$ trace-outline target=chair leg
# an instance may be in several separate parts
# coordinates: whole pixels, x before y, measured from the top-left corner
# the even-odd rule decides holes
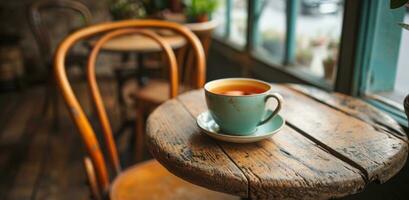
[[[102,200],[100,190],[98,186],[98,184],[94,168],[92,162],[89,157],[85,157],[84,160],[84,166],[86,170],[86,173],[88,182],[93,199],[98,200]]]
[[[52,88],[53,94],[52,102],[53,110],[52,108],[53,114],[52,116],[53,120],[53,128],[54,130],[58,130],[59,128],[59,98],[57,89],[55,85],[53,85],[53,90]]]
[[[53,128],[54,130],[58,130],[59,126],[59,118],[58,120],[59,114],[59,110],[58,93],[56,84],[52,76],[48,78],[48,79],[45,91],[45,98],[44,103],[42,106],[42,113],[43,117],[47,117],[48,113],[48,112],[52,112],[50,114],[52,121]]]
[[[145,135],[144,126],[144,122],[145,122],[144,118],[144,114],[142,111],[138,110],[136,111],[135,122],[135,132],[134,130],[135,136],[135,156],[136,162],[139,162],[143,160],[144,150],[144,133]]]
[[[42,113],[43,117],[47,117],[49,104],[50,100],[51,86],[50,84],[47,84],[44,91],[44,102],[42,106]]]

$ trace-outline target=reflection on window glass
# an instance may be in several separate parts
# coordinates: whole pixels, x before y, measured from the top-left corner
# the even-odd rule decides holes
[[[285,44],[286,22],[286,12],[285,14],[286,6],[286,0],[278,0],[274,1],[266,0],[262,0],[257,2],[255,15],[256,24],[255,41],[255,47],[258,53],[259,53],[263,56],[267,57],[273,61],[278,63],[282,63],[284,55]]]
[[[213,33],[219,36],[225,36],[226,34],[226,11],[227,13],[226,4],[226,0],[220,0],[218,4],[218,7],[216,11],[212,14],[212,18],[218,22],[218,25]]]
[[[296,19],[296,42],[295,63],[299,66],[303,66],[301,69],[309,71],[316,75],[324,78],[329,82],[333,83],[336,71],[340,40],[342,27],[343,15],[343,9],[344,1],[342,0],[321,1],[311,0],[300,0],[299,13]]]
[[[246,42],[247,28],[247,0],[231,0],[232,4],[230,25],[229,40],[230,41],[240,46],[244,46]]]

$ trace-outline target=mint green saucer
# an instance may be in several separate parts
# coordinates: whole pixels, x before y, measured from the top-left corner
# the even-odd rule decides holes
[[[258,126],[256,131],[252,135],[244,136],[239,136],[226,134],[221,131],[219,127],[215,122],[208,111],[201,113],[197,118],[197,123],[200,129],[209,136],[218,140],[235,143],[250,143],[259,141],[270,137],[279,131],[284,127],[285,121],[280,115],[274,117],[266,123],[260,126]]]

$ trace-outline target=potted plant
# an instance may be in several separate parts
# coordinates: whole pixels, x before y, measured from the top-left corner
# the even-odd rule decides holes
[[[311,48],[304,48],[297,51],[296,55],[296,59],[297,63],[302,64],[300,65],[308,67],[310,66],[312,61],[313,55]]]
[[[109,11],[114,21],[115,20],[132,19],[139,18],[143,18],[146,16],[146,12],[145,7],[142,1],[134,0],[110,0],[109,3]]]
[[[262,32],[262,47],[270,53],[270,54],[275,55],[282,55],[283,53],[283,43],[284,39],[282,35],[276,31],[272,30],[266,30]]]
[[[185,0],[185,6],[186,6],[185,10],[185,14],[187,18],[188,22],[205,22],[209,20],[211,16],[211,15],[216,9],[218,5],[218,1],[216,0]]]
[[[336,65],[337,62],[335,61],[337,60],[334,56],[330,54],[327,58],[323,60],[324,72],[324,77],[326,80],[330,80],[334,77]]]
[[[317,47],[322,46],[327,42],[327,38],[323,36],[317,36],[319,37],[312,38],[311,42],[310,40],[310,45],[313,47]]]

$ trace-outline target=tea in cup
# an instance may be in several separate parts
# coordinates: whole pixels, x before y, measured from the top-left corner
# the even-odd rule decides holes
[[[240,78],[228,78],[211,81],[204,85],[206,102],[210,114],[223,132],[227,134],[244,136],[253,134],[257,128],[259,126],[266,123],[276,115],[277,115],[281,108],[282,107],[283,99],[280,94],[271,92],[272,86],[265,82],[256,79]],[[266,107],[267,99],[274,98],[277,102],[277,107],[272,111],[267,110]]]

